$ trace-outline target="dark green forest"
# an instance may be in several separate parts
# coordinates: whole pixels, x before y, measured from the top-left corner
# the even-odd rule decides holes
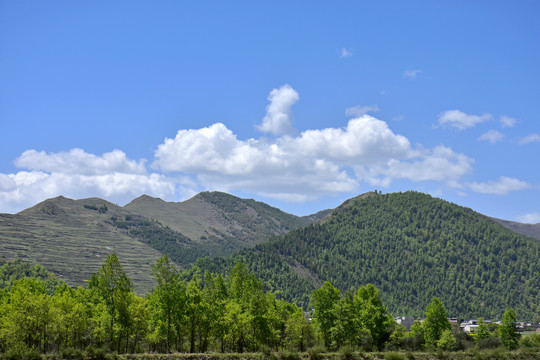
[[[434,296],[444,299],[450,316],[500,318],[507,305],[515,308],[523,319],[532,319],[540,315],[540,241],[514,233],[488,218],[469,209],[418,192],[407,192],[372,196],[350,200],[323,221],[272,239],[251,249],[245,249],[226,259],[201,259],[196,263],[199,268],[219,272],[230,269],[236,261],[241,261],[279,295],[307,309],[309,305],[309,293],[327,280],[343,291],[370,283],[380,289],[382,298],[393,314],[419,316]]]

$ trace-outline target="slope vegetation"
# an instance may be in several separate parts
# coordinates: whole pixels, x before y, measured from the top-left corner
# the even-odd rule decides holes
[[[434,295],[443,300],[450,314],[455,316],[496,318],[501,316],[507,306],[513,306],[521,317],[530,319],[540,312],[540,241],[514,233],[488,218],[471,210],[417,192],[407,192],[356,198],[349,201],[319,223],[296,230],[251,249],[242,250],[230,259],[200,260],[197,266],[215,271],[229,267],[236,261],[241,260],[258,276],[264,279],[271,288],[278,289],[283,297],[306,307],[309,301],[308,293],[326,279],[343,290],[370,283],[381,289],[383,301],[395,315],[420,315]]]
[[[307,217],[299,217],[284,212],[267,204],[250,199],[243,199],[221,192],[203,192],[184,202],[166,202],[160,199],[144,195],[127,204],[124,208],[129,211],[158,221],[176,231],[181,233],[199,245],[210,255],[228,255],[241,248],[254,246],[271,236],[283,235],[291,230],[307,225],[319,219],[324,213]]]

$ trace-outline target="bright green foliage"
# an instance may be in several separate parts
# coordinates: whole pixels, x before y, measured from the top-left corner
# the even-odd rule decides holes
[[[0,320],[0,327],[1,331],[0,336],[8,349],[35,349],[41,352],[47,351],[47,347],[51,334],[51,300],[46,290],[45,284],[41,281],[35,278],[25,278],[15,282],[7,299],[3,306],[2,316]]]
[[[478,342],[485,339],[489,338],[491,335],[490,331],[489,331],[488,327],[483,319],[484,318],[480,318],[478,322],[478,328],[476,329],[475,336],[475,341]]]
[[[501,324],[498,329],[498,332],[501,343],[509,349],[516,349],[519,341],[520,335],[517,330],[517,327],[515,323],[516,319],[516,315],[514,310],[512,308],[508,307],[503,315],[502,319]]]
[[[93,275],[89,284],[89,289],[96,293],[98,301],[105,305],[106,314],[102,314],[102,317],[108,317],[110,327],[106,330],[109,335],[109,347],[113,348],[115,337],[117,334],[117,347],[119,353],[122,345],[122,339],[123,333],[128,333],[130,322],[129,308],[131,298],[130,293],[132,290],[132,283],[123,270],[121,265],[115,253],[111,253],[107,258],[98,272]]]
[[[390,330],[394,321],[383,304],[380,298],[378,289],[370,283],[368,285],[360,287],[356,292],[354,297],[355,307],[359,312],[359,318],[361,326],[369,332],[374,345],[381,349],[384,342],[387,341],[390,335]]]
[[[425,315],[426,315],[425,319],[422,324],[424,338],[427,344],[436,344],[442,335],[445,330],[451,330],[451,325],[449,321],[446,309],[443,303],[436,297],[434,297],[431,302],[426,309]]]
[[[440,339],[437,342],[437,347],[444,350],[454,350],[456,346],[456,339],[453,334],[451,329],[447,329],[442,332]]]
[[[141,342],[144,340],[148,333],[148,329],[150,321],[150,313],[148,299],[136,296],[132,291],[128,294],[131,298],[129,303],[130,324],[128,342],[132,343],[131,347],[126,345],[126,352],[136,353],[142,351]]]
[[[331,344],[331,329],[335,326],[336,320],[336,313],[335,309],[340,299],[340,291],[329,282],[325,282],[322,287],[313,291],[311,295],[312,303],[315,310],[313,315],[314,317],[315,323],[322,336],[325,347],[330,348]]]
[[[194,353],[196,350],[196,343],[198,338],[199,342],[197,349],[198,352],[204,352],[209,334],[209,314],[208,303],[203,300],[203,295],[199,279],[194,277],[187,285],[186,292],[186,310],[185,315],[189,341],[189,352]]]
[[[51,315],[54,320],[52,323],[54,327],[53,332],[55,336],[56,342],[60,348],[69,347],[73,348],[82,347],[90,336],[89,329],[91,329],[91,312],[90,314],[91,305],[88,300],[88,291],[83,288],[74,289],[64,284],[58,287],[51,299]]]
[[[48,271],[42,266],[38,264],[33,265],[23,262],[19,259],[13,260],[15,261],[4,263],[0,259],[0,289],[5,288],[9,289],[14,282],[25,277],[34,277],[42,280],[45,282],[45,286],[49,294],[52,294],[57,286],[63,284],[63,281],[59,279],[52,273]]]
[[[354,299],[354,295],[349,291],[344,294],[343,298],[336,302],[333,307],[331,313],[325,315],[321,312],[315,314],[316,320],[324,322],[325,319],[319,319],[320,316],[329,316],[328,320],[333,320],[333,325],[330,329],[331,343],[329,348],[338,349],[345,345],[345,346],[354,347],[358,344],[358,335],[360,332],[361,326],[359,316]]]
[[[369,349],[373,346],[381,348],[389,338],[394,321],[381,302],[378,289],[370,284],[360,287],[353,293],[349,291],[340,298],[340,291],[329,282],[325,282],[322,287],[312,292],[312,302],[315,310],[314,318],[323,339],[325,346],[330,349],[338,349],[343,346],[355,348],[360,347]]]
[[[174,264],[170,262],[168,257],[164,254],[153,267],[154,278],[157,284],[150,295],[149,300],[152,316],[152,323],[154,331],[151,335],[152,342],[159,347],[161,352],[170,352],[175,340],[180,334],[180,329],[174,324],[179,324],[183,319],[185,312],[185,284],[181,281],[177,270]]]
[[[286,346],[292,350],[304,352],[307,348],[307,347],[313,343],[314,339],[313,329],[312,328],[307,321],[301,309],[297,307],[294,312],[289,316],[285,324],[285,336],[287,340]]]

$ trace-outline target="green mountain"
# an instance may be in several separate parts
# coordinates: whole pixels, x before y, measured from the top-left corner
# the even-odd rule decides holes
[[[153,288],[152,266],[162,254],[166,254],[179,266],[188,267],[200,257],[222,255],[227,255],[241,248],[253,246],[270,236],[284,234],[290,230],[310,223],[324,216],[324,212],[305,218],[296,217],[259,202],[237,198],[231,195],[215,192],[207,192],[181,203],[170,203],[143,195],[123,208],[98,198],[73,200],[62,197],[47,200],[17,214],[0,214],[0,259],[11,260],[18,258],[27,263],[40,264],[71,285],[82,285],[101,265],[108,254],[115,251],[124,266],[127,274],[133,280],[137,293],[143,293]]]
[[[197,262],[199,268],[219,272],[231,266],[236,261],[242,261],[258,276],[285,298],[307,308],[311,291],[327,279],[343,291],[370,283],[379,288],[384,302],[393,314],[420,316],[434,295],[441,299],[452,316],[500,318],[507,305],[515,308],[520,317],[531,319],[540,312],[540,241],[513,232],[487,217],[466,208],[416,192],[384,194],[371,193],[348,201],[319,222],[258,245],[252,249],[245,249],[226,259],[202,259]]]

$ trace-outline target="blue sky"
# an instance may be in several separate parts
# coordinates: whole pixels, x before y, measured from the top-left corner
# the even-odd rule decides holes
[[[13,213],[60,194],[74,199],[98,196],[122,205],[143,194],[180,202],[203,190],[219,190],[269,203],[291,213],[303,215],[336,206],[352,196],[375,189],[387,192],[418,190],[496,217],[526,222],[540,222],[540,129],[537,105],[540,98],[540,5],[535,1],[336,1],[209,2],[167,1],[92,1],[0,1],[0,212]]]

